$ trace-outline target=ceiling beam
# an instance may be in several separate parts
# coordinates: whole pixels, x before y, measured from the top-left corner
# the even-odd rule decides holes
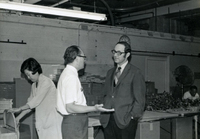
[[[175,13],[191,10],[198,9],[200,9],[200,0],[191,0],[189,1],[183,2],[174,4],[161,7],[151,9],[143,11],[131,13],[120,16],[115,22],[118,23],[123,23],[138,20],[140,20],[153,17],[154,16],[160,16]]]
[[[24,3],[31,4],[37,3],[38,2],[42,0],[25,0]]]

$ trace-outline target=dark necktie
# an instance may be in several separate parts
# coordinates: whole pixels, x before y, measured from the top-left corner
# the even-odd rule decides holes
[[[115,73],[114,82],[115,80],[115,85],[116,85],[121,74],[121,67],[118,67],[118,68]]]

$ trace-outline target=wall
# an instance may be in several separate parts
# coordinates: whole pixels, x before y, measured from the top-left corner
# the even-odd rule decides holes
[[[107,70],[113,66],[111,51],[121,35],[125,34],[130,37],[133,51],[145,51],[143,52],[134,52],[134,54],[131,62],[140,68],[145,76],[145,59],[150,56],[156,57],[159,56],[167,56],[170,60],[170,86],[174,86],[176,83],[173,76],[173,70],[178,66],[184,64],[188,66],[196,72],[200,72],[199,62],[200,64],[200,58],[185,56],[171,55],[173,51],[177,54],[199,55],[200,51],[200,38],[195,38],[187,36],[148,31],[120,27],[104,26],[100,25],[66,21],[55,19],[50,19],[39,17],[18,15],[5,13],[0,13],[0,41],[11,41],[27,44],[5,43],[0,42],[0,82],[7,82],[13,81],[13,78],[20,78],[20,68],[22,61],[29,57],[34,57],[42,64],[45,75],[54,74],[58,68],[63,68],[63,55],[66,48],[73,44],[81,46],[87,56],[87,65],[85,70],[87,73],[105,76]],[[150,52],[161,52],[161,54],[155,53],[147,53]],[[198,79],[195,83],[200,86]]]

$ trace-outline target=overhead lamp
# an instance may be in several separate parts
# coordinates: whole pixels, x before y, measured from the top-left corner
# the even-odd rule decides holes
[[[38,13],[42,14],[53,15],[67,17],[83,19],[93,20],[102,21],[107,20],[105,14],[101,14],[97,13],[88,12],[73,10],[59,8],[43,6],[29,4],[13,2],[4,1],[0,1],[0,9],[12,10],[17,11],[29,12],[34,13]]]

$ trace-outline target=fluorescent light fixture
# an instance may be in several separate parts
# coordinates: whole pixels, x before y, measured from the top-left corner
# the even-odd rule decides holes
[[[26,12],[37,13],[51,15],[61,16],[75,18],[85,19],[92,20],[102,21],[107,20],[105,14],[101,14],[89,12],[80,11],[64,9],[60,8],[49,7],[45,6],[41,6],[29,4],[13,2],[4,1],[0,1],[0,9],[12,10],[17,11],[22,11]]]

